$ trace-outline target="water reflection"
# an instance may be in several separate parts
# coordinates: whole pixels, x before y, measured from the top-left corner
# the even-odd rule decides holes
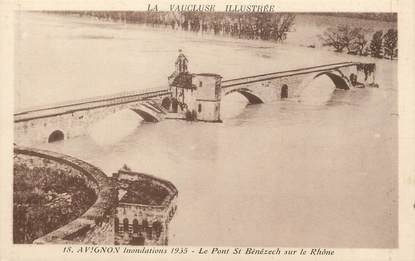
[[[224,120],[235,117],[243,112],[248,103],[248,101],[244,96],[240,94],[235,92],[230,94],[223,97],[222,96],[221,105],[221,116],[222,120]]]
[[[112,144],[118,142],[130,134],[139,126],[143,123],[143,119],[139,115],[132,111],[127,109],[109,115],[104,119],[100,121],[89,127],[88,133],[95,143],[99,145],[107,145]]]
[[[299,98],[299,102],[309,105],[322,105],[327,103],[332,97],[333,93],[335,90],[335,86],[331,79],[327,75],[323,75],[311,81],[301,93]]]

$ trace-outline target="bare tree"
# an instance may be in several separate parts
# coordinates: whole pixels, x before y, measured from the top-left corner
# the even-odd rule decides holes
[[[353,44],[357,41],[359,37],[362,33],[362,28],[352,28],[348,25],[340,25],[335,28],[328,28],[323,34],[318,36],[323,42],[323,46],[330,46],[334,48],[336,52],[342,52],[346,48],[348,52],[351,52]]]
[[[365,30],[361,28],[358,28],[357,30],[357,34],[354,40],[351,44],[351,50],[348,52],[352,54],[364,55],[364,52],[367,51],[367,46],[368,40],[366,39],[366,35],[369,31],[370,30]]]
[[[273,28],[273,39],[281,42],[285,40],[287,35],[287,34],[294,25],[295,15],[293,14],[283,14],[278,16],[274,19],[274,20],[272,24]]]
[[[323,42],[323,46],[329,46],[335,48],[335,51],[338,52],[342,52],[343,50],[346,46],[339,32],[338,28],[329,28],[322,34],[324,35],[319,35],[320,40]]]

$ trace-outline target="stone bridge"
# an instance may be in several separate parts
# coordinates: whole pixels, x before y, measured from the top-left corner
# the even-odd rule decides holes
[[[131,93],[124,93],[108,96],[89,99],[70,103],[51,106],[18,112],[14,114],[14,131],[16,144],[32,145],[38,143],[43,143],[72,138],[77,136],[84,135],[87,131],[88,127],[114,113],[125,109],[129,109],[135,112],[142,117],[145,122],[156,122],[161,120],[167,112],[160,106],[162,98],[171,96],[170,90],[164,89],[157,89]]]
[[[315,79],[324,75],[329,77],[337,89],[347,90],[353,87],[363,87],[373,85],[375,80],[374,76],[375,68],[375,64],[366,64],[351,62],[344,62],[342,63],[337,63],[298,69],[265,74],[245,77],[227,80],[222,81],[222,96],[236,92],[241,94],[246,97],[250,104],[256,104],[280,99],[296,97],[300,96],[302,91]]]
[[[168,111],[162,105],[165,98],[172,99],[172,92],[168,89],[155,89],[131,93],[124,93],[108,96],[95,98],[69,103],[18,112],[14,114],[15,144],[30,145],[71,138],[85,134],[89,126],[120,110],[129,109],[137,113],[147,122],[157,122],[164,118]],[[247,98],[250,104],[256,104],[276,100],[301,96],[302,91],[315,79],[324,75],[330,78],[337,89],[347,90],[353,87],[377,86],[375,82],[375,64],[367,63],[343,62],[298,69],[264,74],[222,81],[217,102],[222,97],[231,93],[238,92]],[[195,86],[191,88],[190,95],[194,95],[200,90]],[[202,93],[207,87],[200,87]],[[192,89],[198,90],[193,93]]]

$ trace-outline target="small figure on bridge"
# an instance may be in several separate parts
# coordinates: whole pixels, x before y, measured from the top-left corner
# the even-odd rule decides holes
[[[183,53],[181,49],[179,49],[179,54],[175,62],[176,69],[176,73],[178,74],[183,73],[188,73],[188,60],[186,56]]]

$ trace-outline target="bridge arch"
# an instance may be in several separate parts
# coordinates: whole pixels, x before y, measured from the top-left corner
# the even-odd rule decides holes
[[[48,143],[56,142],[57,141],[64,140],[65,136],[63,131],[58,129],[59,130],[54,130],[48,137]]]
[[[325,75],[329,77],[334,84],[336,88],[337,89],[350,90],[349,85],[346,81],[343,75],[340,71],[325,71],[327,72],[322,72],[314,76],[313,79],[315,79],[323,75]],[[339,74],[341,75],[338,75]]]
[[[167,110],[170,110],[171,103],[171,99],[170,97],[166,97],[162,99],[161,105],[162,107]]]
[[[130,109],[142,117],[145,122],[156,122],[160,121],[160,114],[164,113],[160,107],[153,102],[149,101],[145,102],[143,102],[139,104],[133,105],[135,106],[130,107]]]
[[[228,95],[236,92],[242,95],[247,99],[249,104],[257,104],[264,103],[262,99],[257,95],[252,92],[253,91],[247,88],[239,88],[227,92],[223,95]]]
[[[297,87],[294,95],[289,95],[295,97],[300,97],[307,88],[313,81],[314,80],[320,77],[325,76],[334,84],[334,88],[337,89],[349,90],[350,88],[348,82],[348,80],[340,70],[329,70],[320,72],[312,74],[311,74],[302,79],[301,83]]]
[[[141,117],[142,117],[145,122],[158,122],[159,120],[153,115],[145,111],[138,109],[130,109],[139,115]]]

